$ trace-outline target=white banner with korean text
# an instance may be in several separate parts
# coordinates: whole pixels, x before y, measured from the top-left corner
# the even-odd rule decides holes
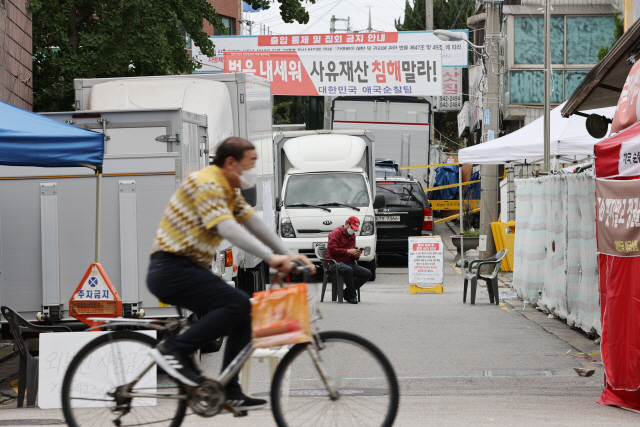
[[[468,44],[462,41],[450,42],[441,41],[430,31],[409,32],[365,33],[331,34],[287,35],[241,36],[218,36],[210,37],[215,46],[215,57],[205,56],[198,47],[193,45],[191,51],[192,58],[202,64],[202,68],[194,72],[223,72],[225,52],[272,52],[285,51],[308,52],[335,54],[347,54],[355,60],[361,55],[366,55],[388,53],[403,53],[410,57],[424,53],[442,52],[442,67],[468,67]],[[451,30],[460,33],[468,39],[468,30]]]
[[[359,56],[355,59],[351,55],[310,52],[288,52],[226,52],[224,67],[226,72],[245,72],[266,78],[271,81],[271,94],[276,95],[345,95],[378,96],[385,94],[420,96],[441,96],[443,83],[441,52],[420,53],[410,56],[404,53],[382,52]]]

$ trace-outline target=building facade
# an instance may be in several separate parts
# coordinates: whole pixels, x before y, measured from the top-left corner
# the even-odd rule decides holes
[[[0,100],[28,110],[32,110],[33,100],[32,55],[32,21],[31,14],[27,12],[27,0],[0,0]]]
[[[501,134],[509,133],[527,125],[544,114],[544,0],[505,0],[502,4],[500,17],[501,29],[499,45],[501,90],[499,94],[502,123]],[[568,99],[587,74],[598,62],[598,52],[602,46],[610,47],[614,40],[614,14],[622,18],[623,4],[621,0],[594,0],[587,2],[576,0],[554,0],[551,15],[551,109]],[[477,2],[477,14],[467,21],[473,32],[475,44],[484,45],[485,37],[484,27],[486,16],[483,3]],[[480,131],[482,118],[480,113],[474,129],[470,129],[475,144],[482,141]],[[483,88],[482,76],[478,75],[474,83],[470,78],[470,91],[481,93]],[[482,96],[473,97],[470,108],[482,111]],[[481,63],[476,56],[475,64]]]
[[[204,31],[211,36],[216,35],[240,35],[240,24],[242,9],[242,0],[206,0],[212,5],[227,28],[228,29],[216,29],[211,24],[204,20]]]

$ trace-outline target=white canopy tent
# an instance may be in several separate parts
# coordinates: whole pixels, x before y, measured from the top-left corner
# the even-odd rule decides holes
[[[462,149],[458,151],[458,159],[460,164],[493,164],[512,163],[533,164],[542,162],[544,155],[544,115],[526,126],[512,133],[488,142]],[[561,112],[564,102],[550,112],[551,123],[550,130],[550,151],[551,159],[557,159],[561,163],[584,161],[593,156],[593,145],[603,139],[596,139],[590,136],[585,127],[586,117],[575,115],[568,118],[561,117]],[[614,114],[616,106],[583,112],[587,114],[599,114],[611,119]]]

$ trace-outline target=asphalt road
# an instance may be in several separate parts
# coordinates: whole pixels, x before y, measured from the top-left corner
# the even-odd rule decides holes
[[[455,253],[445,250],[445,281],[443,294],[409,294],[406,256],[392,256],[381,259],[377,280],[364,286],[361,303],[357,305],[341,304],[329,301],[318,303],[319,284],[309,286],[324,317],[318,324],[322,330],[345,330],[364,336],[379,346],[393,363],[402,391],[396,426],[564,426],[597,425],[640,426],[640,414],[596,403],[602,391],[603,366],[569,355],[581,352],[596,353],[599,348],[580,331],[574,331],[559,319],[551,319],[531,308],[522,311],[522,300],[507,300],[499,306],[489,304],[487,291],[480,288],[475,306],[462,303],[463,281],[458,271],[451,265]],[[254,411],[247,417],[236,419],[229,415],[221,415],[212,419],[189,416],[182,425],[275,426],[270,410]],[[0,409],[2,420],[46,418],[61,419],[60,411],[33,409]],[[268,363],[253,360],[250,388],[251,394],[268,388]],[[486,376],[487,371],[521,371],[550,372],[551,376]],[[220,367],[220,352],[203,356],[204,370],[212,376]],[[579,377],[573,367],[594,368],[596,372],[592,377]],[[500,292],[509,292],[505,286]]]

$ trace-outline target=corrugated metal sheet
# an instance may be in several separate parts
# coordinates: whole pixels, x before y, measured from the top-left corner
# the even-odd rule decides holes
[[[558,5],[554,3],[552,13],[553,16],[562,15],[612,15],[617,12],[612,4],[589,4],[589,5],[576,1],[574,4]],[[542,4],[538,4],[536,5],[507,5],[503,6],[503,13],[506,15],[543,15]]]

